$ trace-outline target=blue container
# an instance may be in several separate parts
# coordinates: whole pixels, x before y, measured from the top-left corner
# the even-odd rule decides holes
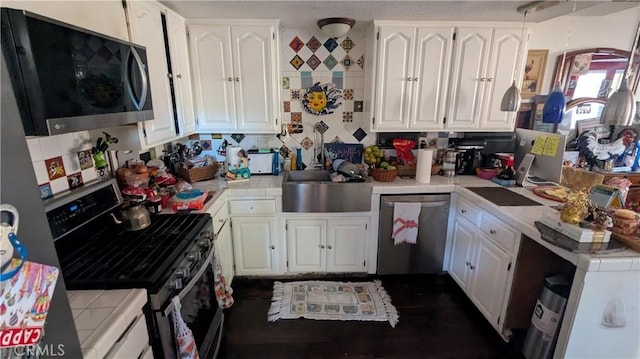
[[[275,175],[279,175],[280,169],[279,150],[276,149],[273,155],[272,166],[272,174]]]
[[[302,150],[299,146],[296,150],[296,168],[299,170],[303,170],[302,155],[301,150]]]

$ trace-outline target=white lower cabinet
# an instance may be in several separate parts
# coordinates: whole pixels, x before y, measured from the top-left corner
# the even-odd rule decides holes
[[[451,248],[451,257],[449,267],[449,274],[460,286],[480,311],[497,330],[501,331],[501,318],[506,309],[504,304],[512,275],[511,270],[514,254],[517,250],[518,238],[518,233],[492,216],[471,205],[465,201],[458,199]],[[476,214],[480,217],[480,223],[473,223],[468,220],[474,219]],[[492,238],[500,234],[499,238]]]
[[[273,274],[276,270],[276,250],[282,250],[276,247],[275,240],[275,217],[232,217],[233,244],[236,269],[236,275],[260,275]]]
[[[287,268],[289,272],[366,272],[365,250],[369,219],[363,218],[347,219],[286,219],[285,224],[287,244]]]

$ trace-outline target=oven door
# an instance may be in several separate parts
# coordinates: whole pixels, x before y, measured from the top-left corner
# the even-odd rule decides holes
[[[223,314],[215,298],[213,263],[214,253],[212,249],[203,265],[178,295],[181,306],[179,310],[181,317],[193,334],[200,358],[216,358],[222,336]],[[162,342],[164,357],[180,357],[176,337],[173,311],[178,310],[171,300],[166,306],[164,310],[156,312],[156,318],[158,323],[160,338]]]

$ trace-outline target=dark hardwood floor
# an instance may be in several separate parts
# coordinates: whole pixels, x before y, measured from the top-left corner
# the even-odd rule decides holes
[[[513,340],[511,344],[506,344],[448,275],[407,275],[397,276],[334,278],[320,278],[325,280],[348,281],[364,281],[379,278],[390,296],[400,315],[400,322],[394,329],[386,322],[330,321],[302,319],[281,320],[271,323],[266,320],[272,294],[273,280],[236,278],[233,283],[235,304],[232,308],[225,310],[225,329],[220,354],[221,358],[448,358],[523,358]],[[309,279],[305,278],[282,279],[286,281]]]

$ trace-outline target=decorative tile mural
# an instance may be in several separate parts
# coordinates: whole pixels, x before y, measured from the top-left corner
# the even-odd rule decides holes
[[[282,48],[282,78],[288,78],[289,87],[282,90],[282,105],[285,110],[284,121],[291,134],[290,139],[281,146],[293,150],[302,147],[303,162],[309,165],[313,155],[313,143],[319,143],[321,133],[326,143],[339,139],[346,143],[362,143],[366,146],[374,143],[377,136],[367,134],[362,128],[364,119],[363,115],[364,91],[365,34],[352,31],[346,37],[335,39],[326,37],[319,30],[315,32],[299,29],[283,29],[281,36],[282,42],[291,44]],[[342,104],[329,114],[317,115],[304,109],[304,94],[316,83],[332,85],[341,91]],[[291,61],[297,56],[303,61],[295,62]],[[305,44],[301,48],[299,42]]]

